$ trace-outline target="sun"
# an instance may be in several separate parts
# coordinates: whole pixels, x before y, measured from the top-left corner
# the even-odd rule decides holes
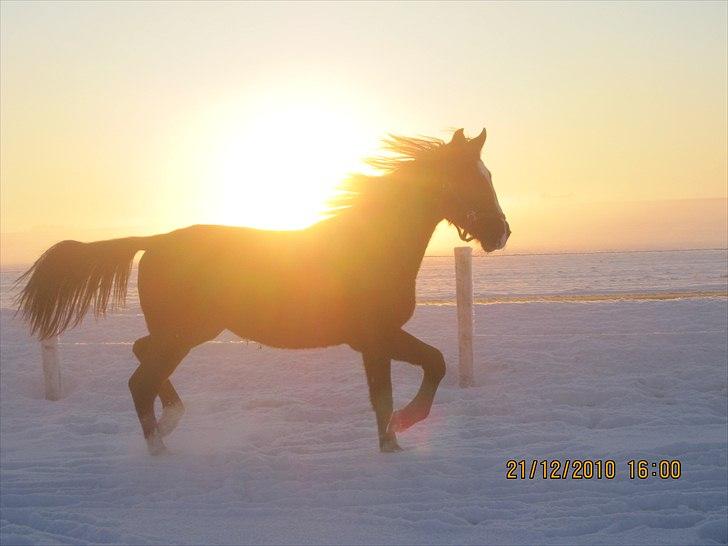
[[[240,125],[225,131],[219,138],[212,157],[213,201],[208,215],[215,223],[278,230],[304,228],[322,219],[325,212],[325,203],[342,179],[362,167],[361,159],[371,148],[371,136],[356,114],[345,108],[319,102],[270,106],[241,121]]]

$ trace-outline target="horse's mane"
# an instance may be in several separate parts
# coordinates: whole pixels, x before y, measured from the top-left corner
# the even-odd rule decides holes
[[[432,157],[445,143],[440,139],[422,136],[418,137],[407,137],[394,135],[390,135],[382,141],[382,149],[387,155],[374,156],[367,159],[366,163],[375,168],[385,173],[390,173],[412,162]]]
[[[445,144],[441,139],[423,136],[417,137],[408,137],[389,134],[387,138],[383,139],[381,148],[383,153],[366,159],[365,163],[377,170],[377,175],[353,174],[348,177],[338,184],[334,196],[327,201],[326,207],[328,216],[336,216],[342,211],[348,209],[375,193],[391,188],[391,179],[396,178],[396,174],[401,172],[416,163],[436,158]]]

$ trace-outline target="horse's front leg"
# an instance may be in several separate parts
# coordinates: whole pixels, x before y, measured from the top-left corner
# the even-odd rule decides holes
[[[423,342],[405,331],[400,330],[391,342],[391,357],[396,360],[407,362],[423,368],[423,378],[420,388],[412,401],[403,408],[393,413],[388,429],[391,433],[402,432],[428,416],[439,384],[446,372],[446,366],[442,353],[437,349]]]
[[[379,351],[365,351],[362,354],[369,391],[370,400],[376,415],[380,450],[384,452],[391,452],[402,451],[397,442],[394,431],[387,430],[392,414],[393,405],[391,377],[391,361],[389,357],[382,356]]]

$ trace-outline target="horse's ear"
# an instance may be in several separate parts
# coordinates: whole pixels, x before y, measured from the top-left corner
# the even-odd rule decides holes
[[[478,151],[478,154],[482,150],[484,143],[486,139],[486,130],[484,127],[480,135],[470,140],[469,143],[472,147]]]
[[[461,145],[459,144],[464,144],[466,141],[464,134],[464,128],[463,130],[462,128],[455,131],[452,138],[450,142],[450,144]]]

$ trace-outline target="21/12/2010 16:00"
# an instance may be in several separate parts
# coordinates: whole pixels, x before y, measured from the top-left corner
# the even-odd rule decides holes
[[[512,480],[541,478],[546,479],[605,479],[610,480],[616,478],[616,464],[614,460],[608,459],[583,460],[579,459],[551,460],[539,460],[535,459],[530,461],[510,459],[506,463],[506,479]],[[682,474],[682,465],[680,460],[661,460],[657,462],[652,462],[642,459],[637,460],[633,459],[627,462],[629,478],[643,480],[653,476],[662,479],[679,479]]]

